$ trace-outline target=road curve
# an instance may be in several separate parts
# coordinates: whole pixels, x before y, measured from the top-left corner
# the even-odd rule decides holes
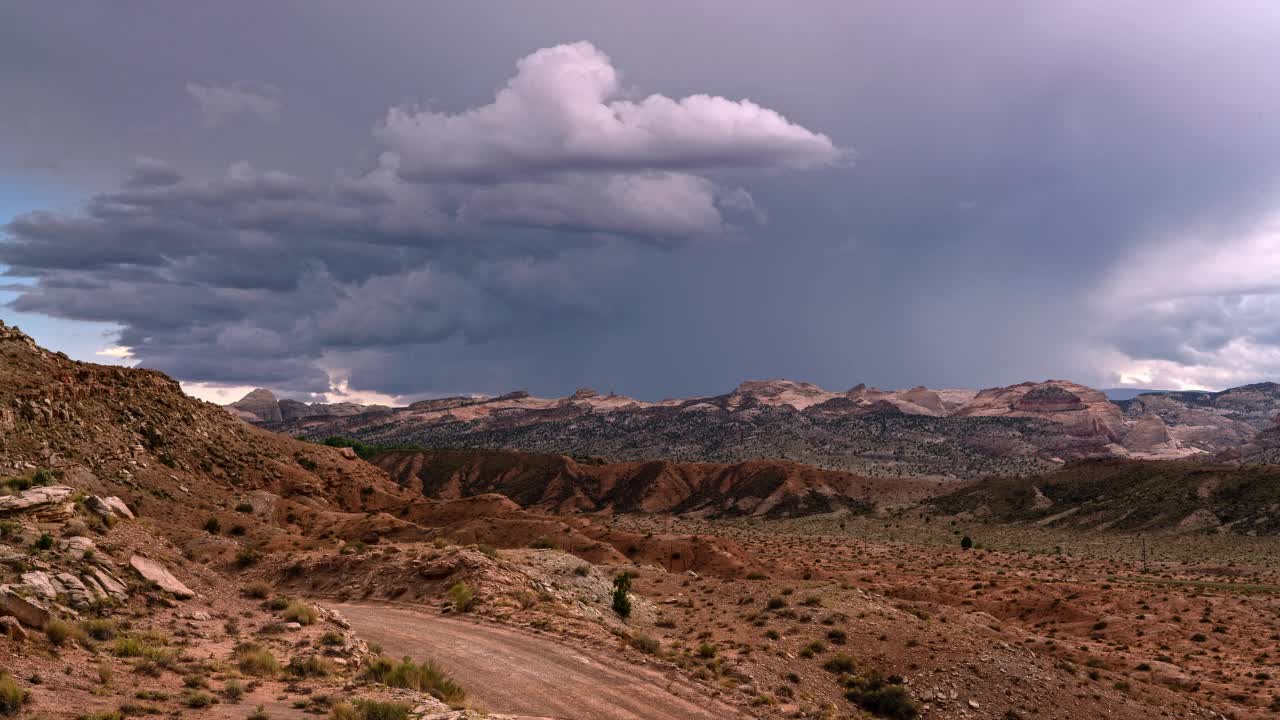
[[[696,685],[682,679],[667,676],[651,668],[637,666],[516,629],[482,624],[403,607],[364,603],[324,604],[341,612],[361,638],[380,644],[388,656],[435,660],[467,689],[468,696],[490,712],[551,717],[567,720],[722,720],[745,717],[736,709],[706,696]]]

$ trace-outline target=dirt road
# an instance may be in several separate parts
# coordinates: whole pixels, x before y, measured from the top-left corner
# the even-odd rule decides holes
[[[387,655],[434,659],[465,686],[469,697],[491,712],[543,716],[573,720],[718,720],[746,717],[735,709],[706,696],[705,692],[681,678],[670,678],[660,672],[571,647],[551,639],[509,628],[495,627],[401,607],[372,604],[325,604],[341,612],[363,639],[381,644]]]

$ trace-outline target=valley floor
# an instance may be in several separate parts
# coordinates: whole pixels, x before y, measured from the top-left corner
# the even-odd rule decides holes
[[[379,644],[391,656],[431,657],[465,682],[473,703],[493,712],[550,717],[567,720],[724,720],[745,715],[707,695],[706,691],[674,673],[639,667],[586,647],[576,647],[546,635],[439,615],[432,611],[374,603],[332,604],[364,639]]]

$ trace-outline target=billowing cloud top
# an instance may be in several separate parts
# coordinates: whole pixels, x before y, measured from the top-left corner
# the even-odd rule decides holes
[[[413,179],[488,181],[571,171],[627,172],[651,170],[680,171],[757,168],[810,169],[835,163],[841,154],[828,137],[791,123],[779,113],[746,100],[732,101],[719,96],[695,95],[677,100],[656,94],[637,101],[621,99],[620,77],[607,56],[589,43],[579,42],[540,50],[518,61],[517,72],[491,104],[457,114],[393,107],[375,133],[400,159],[400,174]]]
[[[637,103],[618,99],[618,75],[605,55],[587,43],[543,49],[519,61],[517,74],[492,104],[453,115],[393,109],[374,134],[381,150],[376,167],[321,183],[237,161],[219,178],[193,180],[156,158],[139,158],[119,190],[98,194],[78,216],[31,212],[8,223],[0,257],[10,275],[36,278],[12,303],[17,310],[122,325],[119,343],[139,362],[196,383],[265,384],[298,393],[325,393],[335,377],[349,375],[336,356],[402,352],[447,342],[478,342],[570,328],[603,317],[596,291],[633,245],[674,247],[733,231],[732,218],[751,223],[764,219],[748,192],[706,176],[726,170],[786,171],[831,165],[841,154],[829,140],[750,102],[700,95],[676,101],[655,94]],[[273,122],[279,113],[273,94],[191,84],[209,126],[244,111]]]

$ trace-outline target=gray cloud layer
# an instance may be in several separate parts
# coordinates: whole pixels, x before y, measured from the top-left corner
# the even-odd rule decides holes
[[[335,3],[222,4],[172,11],[149,4],[15,5],[0,30],[0,139],[0,170],[19,178],[41,172],[92,198],[81,214],[29,214],[9,226],[0,261],[38,284],[18,297],[17,308],[120,323],[142,362],[191,378],[317,391],[337,369],[357,387],[393,392],[495,391],[517,386],[558,393],[584,383],[650,396],[718,390],[746,376],[792,375],[826,384],[980,385],[1066,375],[1088,382],[1227,385],[1280,374],[1274,230],[1279,200],[1280,12],[1265,2],[1217,6],[1132,2],[808,3],[801,9],[751,3],[646,3],[629,7],[566,0],[528,8],[478,0],[462,5],[369,10]],[[238,99],[199,116],[188,83],[289,100],[264,115]],[[237,37],[234,54],[218,38]]]
[[[602,316],[595,294],[615,269],[602,255],[631,241],[675,247],[731,231],[726,216],[760,220],[749,194],[695,173],[724,170],[782,171],[832,163],[840,154],[830,141],[753,104],[702,95],[677,101],[650,95],[646,110],[630,105],[600,106],[616,89],[616,73],[605,55],[586,42],[540,50],[519,62],[517,74],[494,104],[455,116],[393,112],[375,134],[384,148],[374,169],[321,183],[236,162],[221,179],[191,180],[153,157],[138,160],[119,189],[95,195],[81,214],[28,213],[7,224],[0,255],[10,274],[38,281],[12,304],[19,311],[122,324],[121,341],[141,363],[195,381],[272,385],[292,392],[324,393],[334,371],[325,354],[366,349],[389,351],[458,339],[469,344],[565,330]],[[216,120],[254,106],[224,92],[207,97]],[[511,105],[513,88],[524,96]]]

